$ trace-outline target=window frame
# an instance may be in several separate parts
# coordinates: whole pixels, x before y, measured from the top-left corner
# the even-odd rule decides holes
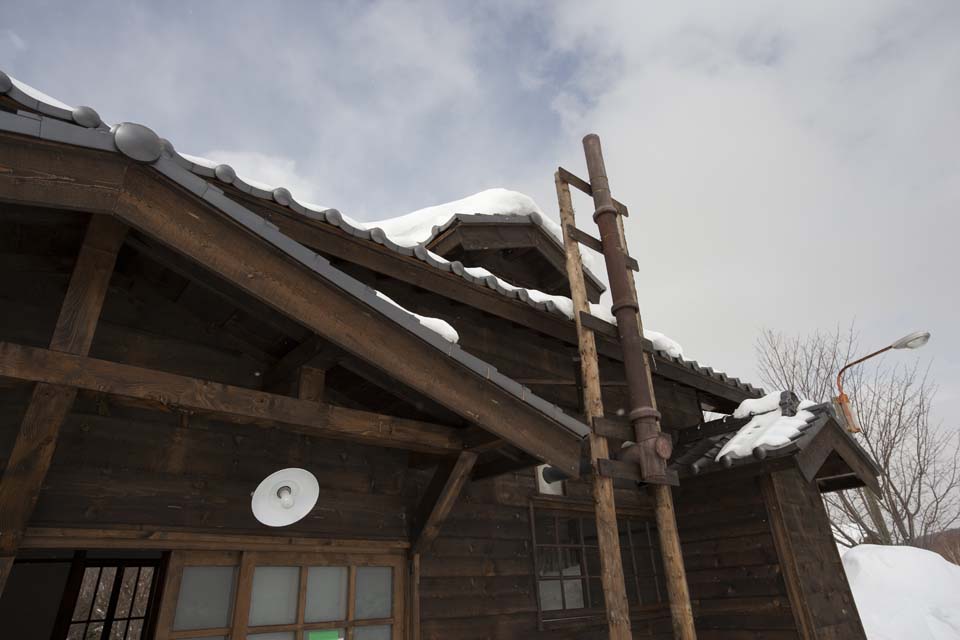
[[[307,631],[330,629],[345,629],[345,640],[351,640],[355,627],[390,625],[392,640],[403,640],[405,617],[405,557],[401,555],[334,552],[218,551],[176,551],[172,553],[163,592],[155,640],[180,640],[186,638],[223,637],[233,640],[245,640],[248,634],[293,631],[295,640],[304,640]],[[228,566],[237,567],[230,625],[226,627],[192,630],[174,630],[173,626],[183,569],[187,566]],[[249,626],[249,619],[254,571],[257,566],[300,567],[300,574],[296,623],[262,626]],[[348,571],[347,594],[347,619],[342,621],[308,623],[304,622],[307,577],[310,566],[344,566]],[[392,568],[392,615],[386,618],[354,620],[357,567],[388,567]]]
[[[594,606],[590,583],[594,580],[600,580],[600,576],[590,574],[586,553],[586,549],[595,549],[599,555],[599,546],[586,544],[581,519],[595,518],[595,510],[591,503],[552,497],[539,496],[529,501],[529,520],[531,540],[531,557],[538,624],[538,630],[547,630],[563,625],[591,623],[602,624],[607,613],[603,604]],[[655,517],[652,509],[617,509],[618,531],[624,522],[643,523],[650,548],[651,577],[657,596],[657,602],[630,602],[628,588],[628,602],[632,619],[645,613],[661,611],[669,606],[661,584],[662,572],[654,553],[652,537],[656,532]],[[579,549],[581,574],[573,576],[560,576],[544,578],[540,577],[541,553],[542,549]],[[561,585],[560,592],[564,608],[545,610],[542,603],[540,585],[541,581],[555,581]],[[641,597],[640,580],[637,564],[637,548],[633,542],[632,527],[626,527],[626,534],[632,571],[624,571],[626,581],[633,578],[638,601]],[[563,586],[565,580],[579,580],[584,588],[583,600],[585,607],[567,609],[565,592]],[[559,543],[559,522],[564,519],[578,519],[579,543]],[[555,540],[547,542],[537,540],[537,517],[545,515],[554,517]],[[625,552],[621,547],[621,561]],[[621,529],[620,536],[622,541],[624,533]]]

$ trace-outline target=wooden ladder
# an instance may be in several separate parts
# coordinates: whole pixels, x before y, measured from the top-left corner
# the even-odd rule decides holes
[[[695,640],[696,635],[680,545],[670,484],[677,484],[677,476],[666,467],[673,448],[669,436],[661,433],[650,371],[649,355],[643,351],[642,324],[637,303],[633,272],[639,270],[637,261],[629,256],[622,218],[628,215],[627,207],[611,198],[598,137],[591,134],[584,138],[584,148],[591,182],[586,181],[561,168],[554,174],[566,255],[566,265],[578,337],[585,417],[590,425],[589,451],[601,565],[601,579],[611,640],[632,639],[629,605],[626,594],[619,540],[613,481],[620,478],[647,483],[652,487],[658,531],[675,639]],[[611,326],[591,314],[586,292],[579,243],[604,254],[617,320],[617,333],[623,351],[631,407],[628,420],[604,418],[599,368],[594,331],[609,333]],[[601,231],[601,240],[577,229],[569,186],[577,188],[594,199],[596,221]],[[620,450],[617,461],[610,458],[608,438],[618,441],[632,441],[636,444]]]

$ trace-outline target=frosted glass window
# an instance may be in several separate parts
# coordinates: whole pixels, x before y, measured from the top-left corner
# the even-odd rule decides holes
[[[294,640],[295,636],[295,632],[289,631],[291,632],[277,632],[247,635],[247,640]]]
[[[188,566],[183,569],[173,628],[177,630],[226,627],[230,624],[236,577],[236,567]]]
[[[391,616],[392,606],[392,567],[357,567],[356,573],[355,619],[368,619],[387,618]]]
[[[258,626],[295,623],[297,618],[300,567],[291,567],[257,566],[254,571],[250,609],[249,626]],[[282,640],[286,637],[278,635],[276,640]],[[265,636],[263,640],[274,640]]]
[[[345,637],[345,631],[342,629],[331,629],[329,630],[316,630],[306,631],[304,636],[305,640],[343,640]]]
[[[347,615],[346,608],[348,572],[346,567],[309,567],[308,571],[306,601],[304,621],[309,623],[314,622],[345,620]]]
[[[377,625],[379,626],[359,627],[355,627],[352,636],[354,640],[391,640],[391,627],[388,625]]]

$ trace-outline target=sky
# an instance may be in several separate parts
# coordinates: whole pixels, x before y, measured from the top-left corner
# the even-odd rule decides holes
[[[933,332],[925,350],[896,358],[921,358],[940,387],[935,413],[954,427],[960,391],[960,4],[954,0],[850,0],[843,2],[526,2],[168,2],[0,2],[0,69],[69,104],[93,106],[106,121],[146,123],[182,151],[230,163],[241,174],[288,187],[298,200],[332,206],[361,221],[391,217],[494,187],[515,189],[532,196],[549,216],[558,217],[552,176],[558,164],[585,177],[581,138],[590,131],[601,135],[613,196],[629,205],[628,242],[641,267],[637,286],[645,324],[682,342],[688,357],[749,380],[756,380],[754,342],[763,328],[798,334],[857,323],[863,348],[873,350],[916,328]],[[591,230],[590,202],[576,199],[581,227]]]

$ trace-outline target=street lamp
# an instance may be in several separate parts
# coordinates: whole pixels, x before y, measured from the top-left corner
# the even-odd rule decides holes
[[[852,433],[857,433],[861,431],[853,415],[848,396],[843,392],[842,377],[846,370],[873,357],[894,349],[916,349],[925,345],[930,339],[930,332],[914,332],[901,338],[890,345],[847,364],[840,370],[837,376],[837,386],[839,394],[836,400],[840,407],[847,424],[847,430]]]

